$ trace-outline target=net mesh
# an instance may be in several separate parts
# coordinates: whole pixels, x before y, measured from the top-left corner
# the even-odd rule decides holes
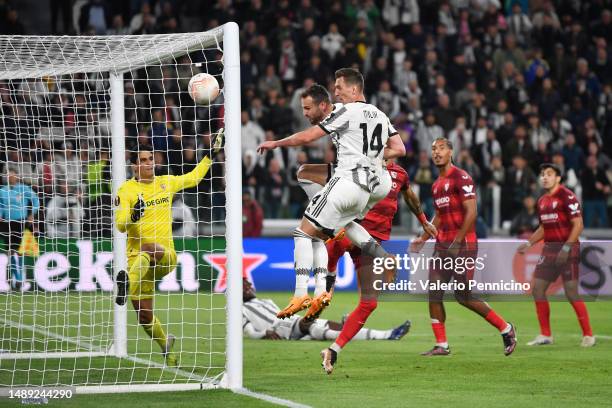
[[[203,180],[197,186],[177,192],[172,203],[172,219],[157,222],[171,222],[178,267],[166,275],[155,272],[154,312],[166,335],[172,333],[177,339],[173,348],[180,360],[179,368],[166,367],[161,347],[146,334],[128,300],[127,358],[116,358],[113,353],[114,305],[112,268],[113,204],[111,182],[112,112],[109,73],[123,73],[126,156],[146,145],[153,147],[156,177],[187,175],[210,151],[211,136],[223,125],[224,101],[222,93],[210,106],[195,106],[186,91],[190,77],[202,71],[216,76],[223,90],[223,45],[220,29],[204,33],[140,36],[70,37],[0,36],[0,94],[2,115],[0,141],[3,182],[0,198],[3,249],[0,255],[0,294],[2,333],[0,348],[0,386],[70,385],[75,386],[159,383],[215,382],[223,372],[225,359],[225,297],[214,293],[213,267],[204,259],[207,254],[224,250],[224,155],[219,153]],[[134,176],[132,166],[127,166],[128,179]]]

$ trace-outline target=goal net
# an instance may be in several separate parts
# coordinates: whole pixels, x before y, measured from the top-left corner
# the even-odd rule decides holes
[[[240,89],[237,25],[230,23],[209,32],[161,35],[69,37],[39,36],[0,36],[0,157],[2,184],[0,191],[0,388],[62,386],[76,387],[76,392],[109,392],[242,386],[241,323],[241,224]],[[132,152],[152,147],[156,177],[179,176],[190,173],[205,156],[211,156],[211,136],[225,126],[225,149],[215,157],[206,176],[195,186],[177,192],[171,205],[172,219],[155,221],[171,223],[177,264],[171,271],[150,267],[153,284],[153,313],[165,335],[175,336],[173,350],[179,365],[168,365],[158,338],[153,339],[140,324],[130,296],[124,304],[116,301],[118,272],[128,270],[127,237],[114,226],[114,214],[118,209],[117,189],[134,175]],[[208,106],[196,106],[186,91],[190,78],[201,71],[216,76],[222,94]],[[222,294],[216,281],[226,282],[227,290]],[[171,188],[162,183],[158,194]]]

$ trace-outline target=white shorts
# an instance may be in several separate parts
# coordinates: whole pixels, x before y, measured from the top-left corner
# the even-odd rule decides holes
[[[277,319],[274,324],[272,328],[282,339],[287,340],[295,340],[300,339],[303,335],[299,327],[300,316],[295,315],[287,319]]]
[[[363,187],[346,177],[333,177],[322,190],[314,195],[303,216],[328,235],[333,235],[335,230],[344,227],[355,219],[363,219],[369,210],[382,199],[388,195],[392,185],[391,177],[388,171],[384,171],[379,179],[379,183],[371,193]]]

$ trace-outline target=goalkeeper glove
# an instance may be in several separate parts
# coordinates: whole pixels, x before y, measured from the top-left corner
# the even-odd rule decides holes
[[[217,133],[212,136],[211,143],[211,159],[214,159],[223,148],[224,142],[224,128],[220,128],[217,132]]]
[[[139,195],[136,204],[134,205],[133,210],[131,214],[131,219],[133,223],[137,223],[140,219],[144,214],[145,208],[145,204],[143,199],[141,195]]]

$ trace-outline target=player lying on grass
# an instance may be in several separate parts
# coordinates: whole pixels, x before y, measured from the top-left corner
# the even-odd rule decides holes
[[[434,256],[444,259],[451,258],[475,259],[478,254],[478,247],[475,226],[477,215],[477,207],[475,186],[469,174],[452,163],[453,145],[447,138],[437,138],[432,145],[432,161],[439,171],[439,176],[432,186],[432,194],[435,212],[434,225],[438,228]],[[500,316],[486,303],[474,297],[468,288],[468,281],[473,279],[474,267],[464,271],[455,270],[448,262],[441,263],[434,262],[428,273],[430,282],[447,283],[453,278],[457,282],[465,283],[466,290],[455,290],[455,298],[463,306],[478,314],[500,331],[502,337],[505,356],[510,355],[516,347],[516,337],[514,327]],[[443,302],[444,290],[429,289],[429,310],[432,327],[436,340],[435,346],[430,350],[421,354],[428,356],[438,356],[450,354],[445,328],[446,313]],[[412,241],[411,250],[419,253],[425,241],[431,237],[427,232]]]
[[[397,209],[397,198],[400,191],[409,207],[421,223],[426,231],[435,236],[436,232],[432,224],[428,222],[421,208],[419,199],[409,187],[408,175],[400,166],[388,161],[387,167],[392,179],[392,188],[387,197],[374,206],[366,215],[361,224],[372,237],[379,241],[389,239],[389,235],[393,218]],[[326,246],[328,254],[328,265],[314,264],[315,286],[314,297],[309,301],[310,305],[305,317],[309,318],[318,317],[326,306],[331,302],[332,291],[336,276],[336,264],[340,257],[349,249],[357,270],[359,270],[358,260],[361,253],[360,249],[354,246],[349,239],[344,236],[340,239],[329,240]],[[333,105],[326,89],[320,85],[314,84],[302,93],[301,100],[304,115],[312,125],[317,125],[336,108],[340,108],[342,104]],[[334,171],[335,163],[326,164],[306,164],[301,166],[297,173],[298,182],[310,199],[331,179]]]
[[[548,288],[561,274],[565,294],[574,309],[582,330],[583,338],[580,346],[590,347],[595,345],[595,339],[590,325],[588,312],[585,303],[581,300],[578,290],[580,254],[579,237],[583,229],[583,223],[580,205],[574,193],[561,184],[561,168],[548,162],[540,166],[540,180],[545,192],[538,200],[537,208],[540,225],[527,242],[518,248],[518,253],[523,253],[531,246],[543,239],[544,245],[541,257],[534,272],[534,281],[532,292],[535,301],[536,311],[540,328],[540,334],[532,341],[526,344],[531,346],[553,344],[553,339],[550,326],[550,309],[546,294]]]
[[[294,315],[287,319],[278,319],[275,314],[280,310],[272,299],[263,299],[257,298],[252,285],[247,279],[243,279],[243,329],[246,336],[255,339],[288,340],[333,340],[337,338],[343,326],[342,323],[320,319],[307,319]],[[356,334],[355,339],[360,340],[399,340],[408,333],[411,323],[407,321],[393,329],[386,330],[362,329]]]
[[[204,178],[212,163],[211,159],[207,156],[189,173],[180,176],[166,175],[157,177],[154,173],[155,166],[152,148],[148,146],[141,146],[132,153],[131,161],[135,177],[121,184],[115,199],[115,223],[118,230],[127,234],[128,271],[120,271],[117,276],[118,292],[116,302],[122,306],[125,302],[128,293],[140,324],[146,332],[161,347],[167,366],[178,366],[178,356],[172,350],[176,338],[171,334],[166,335],[158,318],[153,312],[153,303],[155,284],[176,267],[177,259],[172,234],[172,203],[174,194],[184,189],[195,187]],[[213,156],[220,151],[223,137],[223,128],[214,136],[212,152]]]

